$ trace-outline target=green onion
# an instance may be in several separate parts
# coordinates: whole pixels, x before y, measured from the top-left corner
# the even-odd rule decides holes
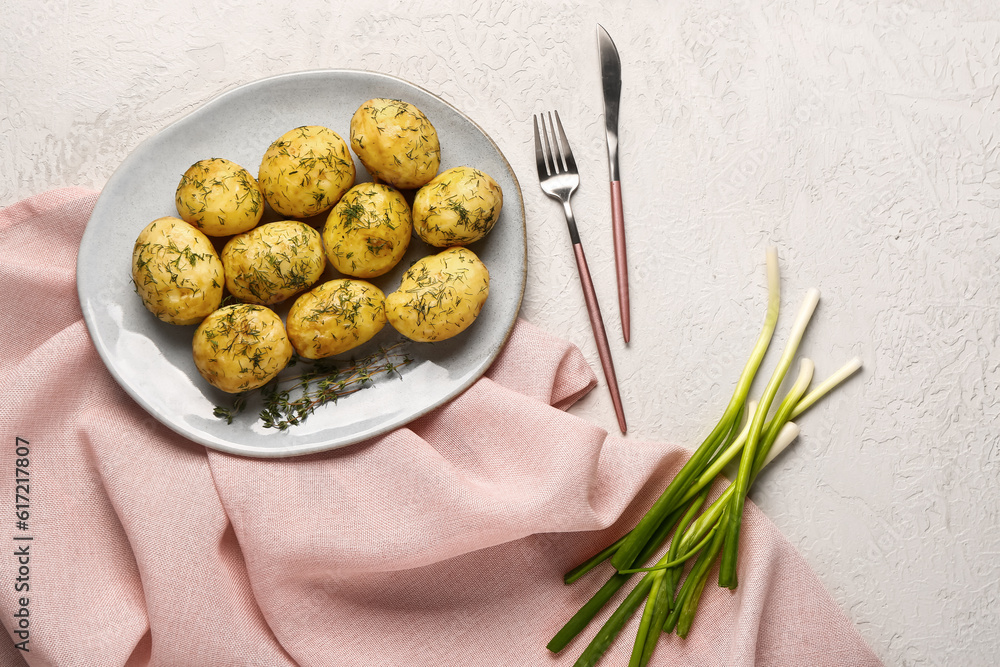
[[[679,613],[676,620],[676,629],[679,636],[683,638],[687,636],[695,615],[702,591],[707,580],[709,571],[716,557],[723,546],[725,539],[723,531],[717,530],[710,546],[702,552],[687,580],[692,582],[689,591],[682,604],[678,605]]]
[[[603,607],[633,575],[615,572],[608,580],[558,632],[547,645],[548,650],[558,653],[583,630]],[[660,546],[679,519],[681,515],[679,510],[666,520],[658,529],[641,555],[639,561],[644,562],[650,558]]]
[[[764,325],[748,361],[741,374],[730,402],[716,426],[659,498],[631,532],[612,558],[612,563],[618,570],[630,568],[636,560],[639,553],[664,517],[677,507],[680,499],[686,493],[691,480],[699,475],[705,462],[710,459],[727,433],[733,430],[736,418],[741,412],[757,370],[765,354],[777,323],[780,301],[780,284],[776,250],[772,248],[767,252],[767,268],[769,295],[767,312]]]
[[[687,554],[695,548],[696,544],[701,542],[711,530],[717,526],[726,508],[730,502],[735,488],[735,482],[732,482],[725,490],[691,526],[685,533],[680,544],[680,554]],[[769,448],[769,453],[765,460],[767,464],[772,460],[798,436],[800,429],[794,422],[787,422],[777,435],[774,442]]]
[[[564,575],[564,583],[569,584],[573,583],[599,564],[611,557],[624,541],[627,535],[622,537],[602,551],[571,570]]]
[[[629,663],[629,667],[640,667],[641,661],[644,654],[644,646],[647,642],[656,604],[664,577],[663,571],[651,575],[652,582],[635,641]],[[657,637],[660,633],[657,627],[652,634]]]
[[[819,299],[819,290],[810,289],[801,307],[783,352],[758,404],[753,416],[746,443],[743,448],[740,466],[727,523],[725,527],[726,535],[720,568],[719,585],[734,589],[737,585],[736,564],[739,538],[745,498],[748,490],[758,445],[766,415],[775,396],[793,359]]]
[[[653,575],[644,576],[605,623],[575,663],[573,667],[592,667],[597,663],[649,593],[653,583]]]
[[[720,586],[736,586],[736,558],[746,494],[761,470],[799,435],[799,427],[792,421],[862,366],[856,357],[810,391],[814,368],[811,360],[802,358],[798,376],[769,419],[768,415],[818,302],[818,290],[809,290],[791,330],[789,338],[759,401],[748,401],[748,394],[776,327],[779,305],[779,280],[776,254],[772,248],[767,254],[768,306],[764,324],[721,419],[634,528],[616,541],[564,575],[564,582],[573,583],[608,559],[616,570],[594,596],[571,618],[547,645],[555,653],[566,647],[635,573],[644,575],[595,635],[576,663],[578,667],[596,664],[640,606],[644,606],[629,662],[630,667],[646,667],[658,642],[661,630],[685,637],[691,628],[709,573],[720,558]],[[702,509],[713,484],[740,457],[734,480],[708,508]],[[672,531],[669,547],[654,565],[643,565],[659,551]]]
[[[673,591],[676,585],[675,572],[664,572],[669,568],[674,568],[688,558],[676,559],[681,534],[695,517],[707,498],[707,489],[690,503],[686,511],[677,524],[675,536],[667,553],[654,567],[621,572],[620,574],[629,574],[642,571],[655,572],[654,579],[633,648],[630,667],[641,667],[647,663],[658,640],[664,622],[673,604]]]

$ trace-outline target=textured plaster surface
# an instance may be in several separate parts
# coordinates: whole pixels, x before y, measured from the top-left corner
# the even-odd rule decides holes
[[[782,346],[794,312],[808,287],[819,287],[823,297],[802,347],[823,377],[855,354],[865,362],[863,371],[800,419],[803,435],[759,480],[752,497],[802,553],[876,652],[890,665],[992,665],[1000,648],[1000,401],[1000,269],[1000,10],[993,2],[969,0],[692,0],[625,2],[434,1],[358,3],[301,0],[295,3],[194,2],[146,3],[1,0],[0,66],[0,206],[61,185],[100,188],[135,145],[224,90],[268,75],[325,67],[370,69],[400,76],[439,94],[476,120],[500,145],[521,181],[527,215],[529,275],[522,316],[577,343],[599,367],[560,210],[536,188],[531,139],[531,114],[558,107],[577,154],[584,183],[574,203],[611,336],[632,438],[697,444],[722,409],[764,317],[766,247],[779,248],[785,307],[774,343]],[[621,168],[633,291],[633,339],[622,344],[616,309],[595,22],[602,22],[617,42],[624,65]],[[610,400],[602,385],[573,411],[613,430]],[[765,378],[777,355],[774,349],[765,362]]]

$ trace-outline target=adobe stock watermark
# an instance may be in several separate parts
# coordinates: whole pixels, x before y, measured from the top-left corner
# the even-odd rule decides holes
[[[13,556],[15,560],[15,575],[13,587],[17,595],[12,628],[16,648],[24,652],[29,652],[31,630],[30,609],[30,571],[33,537],[29,532],[29,522],[31,514],[30,475],[30,444],[28,440],[18,436],[14,440],[15,462],[14,526],[17,531],[13,538],[14,545]]]

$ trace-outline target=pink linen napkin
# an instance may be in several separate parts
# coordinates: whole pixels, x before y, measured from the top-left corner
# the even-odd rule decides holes
[[[184,440],[151,418],[116,385],[93,348],[79,310],[75,281],[76,250],[97,193],[74,188],[45,193],[0,211],[0,287],[5,302],[0,317],[0,425],[0,507],[7,518],[0,536],[0,615],[12,642],[0,641],[0,665],[329,666],[340,665],[571,665],[599,626],[597,622],[558,656],[544,649],[548,640],[604,580],[607,568],[565,587],[561,573],[629,529],[690,453],[682,447],[623,438],[563,411],[597,383],[578,349],[521,321],[489,373],[454,401],[390,434],[328,453],[278,460],[249,459],[218,453]],[[734,593],[709,585],[688,639],[664,637],[652,661],[657,665],[881,665],[794,548],[751,504],[741,554],[740,586]],[[626,664],[638,618],[634,618],[601,664]],[[17,502],[28,505],[24,529],[18,527]],[[17,479],[16,467],[27,469],[29,479]]]

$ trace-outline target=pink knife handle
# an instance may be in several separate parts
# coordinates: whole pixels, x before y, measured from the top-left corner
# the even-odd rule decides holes
[[[591,326],[596,340],[599,356],[621,432],[626,433],[627,429],[615,371],[608,341],[595,290],[583,249],[579,242],[573,245]]]
[[[628,273],[625,238],[624,220],[620,181],[611,181],[611,197],[614,252],[616,268],[620,315],[624,340],[627,344],[630,339],[630,313]]]

